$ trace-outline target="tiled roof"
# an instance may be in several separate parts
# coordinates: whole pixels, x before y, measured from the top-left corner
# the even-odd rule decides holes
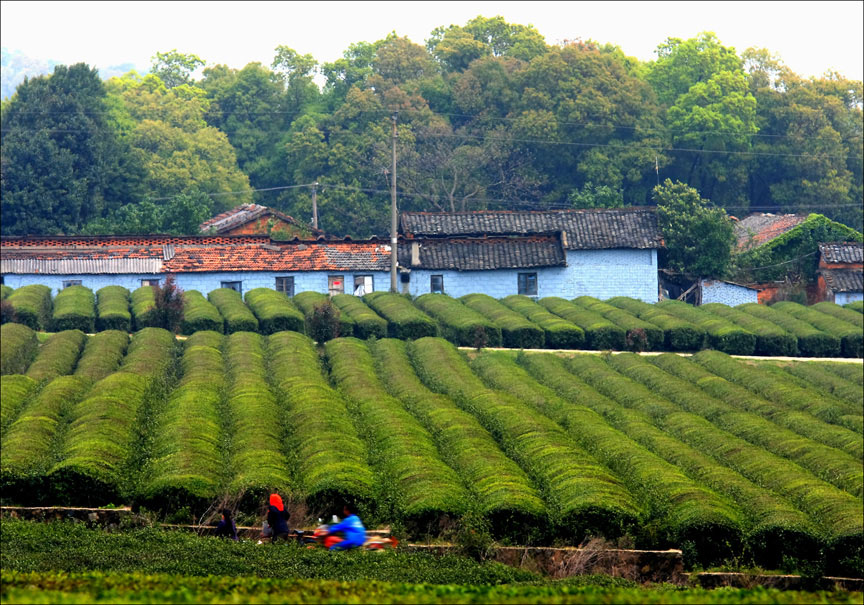
[[[409,241],[404,246],[400,246],[400,258],[399,262],[401,266],[432,270],[482,270],[562,266],[566,265],[565,251],[559,238],[552,236],[534,236],[534,237],[475,239],[428,239]],[[412,264],[411,248],[416,246],[417,252]]]
[[[808,215],[788,214],[777,215],[768,213],[754,213],[738,221],[734,225],[738,248],[743,249],[754,248],[770,241],[795,227],[806,219]]]
[[[216,234],[225,232],[264,216],[269,215],[279,218],[283,221],[314,233],[318,231],[301,224],[292,217],[271,208],[255,204],[243,204],[211,218],[200,225],[199,228],[202,233],[206,233],[212,231]]]
[[[860,292],[864,291],[864,271],[851,269],[837,269],[831,270],[823,268],[820,272],[829,288],[834,292]]]
[[[818,245],[822,261],[829,264],[842,263],[861,264],[864,260],[864,244],[857,242],[832,242]]]
[[[406,212],[401,215],[401,229],[406,236],[421,237],[468,235],[546,234],[554,232],[565,232],[566,249],[593,249],[626,248],[648,249],[663,247],[662,237],[654,210],[650,208],[627,208],[621,209],[566,210],[546,211],[489,211],[448,213]]]

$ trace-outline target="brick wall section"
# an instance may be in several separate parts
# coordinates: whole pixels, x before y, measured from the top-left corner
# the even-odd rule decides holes
[[[70,236],[41,237],[27,236],[18,237],[14,236],[5,237],[0,240],[0,246],[11,249],[17,247],[55,247],[66,248],[75,246],[88,248],[99,247],[147,246],[170,244],[176,246],[197,246],[221,244],[228,245],[263,244],[271,243],[268,235],[225,235],[179,236],[144,235],[142,236],[84,236],[80,237]]]

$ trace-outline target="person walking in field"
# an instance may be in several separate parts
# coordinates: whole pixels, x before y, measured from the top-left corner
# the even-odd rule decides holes
[[[291,515],[285,509],[281,496],[275,493],[269,496],[269,501],[267,517],[267,523],[270,529],[270,537],[272,544],[281,539],[286,540],[291,537],[290,530],[287,522]]]
[[[330,550],[345,550],[353,548],[362,547],[366,540],[366,531],[359,517],[353,512],[348,504],[344,504],[343,510],[345,517],[340,523],[330,526],[329,530],[330,534],[325,539],[325,546]],[[334,535],[336,532],[343,532],[344,538]]]

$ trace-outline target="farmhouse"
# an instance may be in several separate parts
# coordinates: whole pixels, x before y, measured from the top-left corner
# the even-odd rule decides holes
[[[645,209],[592,211],[429,214],[407,212],[402,218],[403,233],[398,252],[401,290],[414,295],[440,291],[455,296],[481,291],[497,298],[513,294],[572,297],[587,295],[598,297],[627,296],[651,302],[657,300],[657,249],[663,244],[654,213]],[[69,285],[82,285],[95,290],[107,285],[120,285],[130,289],[156,284],[167,275],[174,275],[179,288],[207,293],[223,286],[243,292],[259,287],[275,288],[289,295],[304,291],[363,294],[390,288],[390,244],[375,238],[359,241],[318,238],[278,241],[265,234],[211,234],[198,236],[15,236],[2,238],[0,262],[4,283],[15,288],[34,283],[49,285],[55,293]],[[231,216],[211,223],[211,231],[231,227]]]
[[[256,204],[243,204],[228,211],[215,216],[201,224],[198,228],[202,234],[229,235],[242,235],[259,234],[274,235],[276,239],[307,238],[323,235],[323,232],[303,224],[291,217],[274,209]]]
[[[856,301],[864,300],[864,245],[860,242],[837,242],[818,245],[820,255],[818,277],[818,287],[821,298],[841,305]]]

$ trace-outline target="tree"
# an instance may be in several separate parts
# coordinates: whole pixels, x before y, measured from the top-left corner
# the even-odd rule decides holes
[[[161,286],[153,286],[155,298],[155,326],[163,328],[173,333],[177,333],[184,316],[184,312],[183,291],[177,286],[173,276],[169,275]]]
[[[204,65],[205,61],[196,55],[180,53],[175,49],[164,53],[157,52],[151,60],[151,73],[161,79],[168,88],[173,88],[185,84],[189,84],[192,80],[191,76],[196,69]]]
[[[508,23],[500,16],[489,18],[478,16],[462,26],[454,25],[436,28],[427,42],[427,48],[441,64],[452,71],[463,71],[476,59],[486,56],[506,56],[528,61],[546,52],[547,48],[544,38],[534,27]]]
[[[682,183],[666,179],[663,184],[654,188],[653,194],[657,207],[657,216],[666,247],[662,254],[667,268],[697,278],[719,278],[724,276],[729,268],[735,237],[733,226],[722,208],[711,207],[709,200],[701,198],[697,190]]]

